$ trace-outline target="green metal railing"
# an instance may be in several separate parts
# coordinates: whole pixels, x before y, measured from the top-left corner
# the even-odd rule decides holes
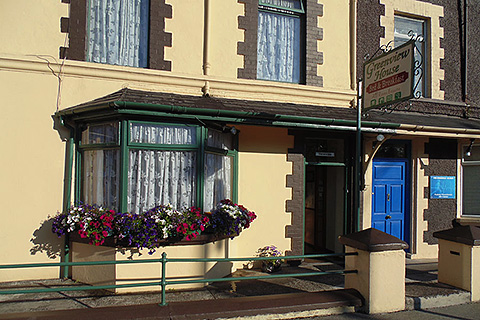
[[[257,276],[253,276],[199,279],[179,280],[167,280],[166,273],[167,263],[218,262],[262,261],[269,260],[296,260],[308,258],[342,257],[350,255],[357,255],[357,252],[347,253],[320,254],[289,256],[267,257],[220,258],[167,258],[167,254],[163,251],[161,259],[124,260],[116,261],[95,261],[73,262],[41,263],[0,265],[0,270],[7,269],[53,267],[86,266],[103,265],[161,263],[161,277],[160,281],[110,285],[96,285],[33,289],[22,289],[0,290],[0,295],[34,293],[59,292],[124,288],[155,286],[161,286],[161,306],[166,306],[166,286],[170,285],[219,282],[270,279],[280,278],[303,277],[325,275],[357,273],[357,270],[337,270],[300,273],[278,274],[273,274]]]

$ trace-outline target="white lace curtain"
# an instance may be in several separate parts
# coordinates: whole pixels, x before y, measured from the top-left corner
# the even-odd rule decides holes
[[[115,149],[113,150],[94,150],[84,151],[83,156],[83,199],[84,203],[102,205],[112,209],[117,209],[118,203],[119,187],[119,170],[120,166],[119,151]]]
[[[87,60],[94,62],[139,67],[146,67],[148,54],[148,35],[149,13],[149,0],[92,0],[89,1],[88,16],[87,41]]]
[[[196,144],[196,127],[178,126],[170,126],[151,124],[148,125],[139,123],[132,123],[130,126],[130,141],[137,143],[164,144]]]
[[[179,209],[195,205],[196,183],[196,152],[177,151],[135,150],[131,150],[129,163],[128,178],[127,211],[139,213],[150,209],[157,205],[164,204],[172,204],[174,208]]]
[[[197,187],[197,151],[139,149],[131,147],[129,153],[127,197],[127,210],[131,212],[140,213],[162,204],[171,204],[178,209],[198,205],[196,197]],[[110,150],[84,150],[83,155],[83,199],[86,203],[102,205],[114,209],[118,209],[119,190],[120,154],[118,149]],[[206,152],[205,156],[204,175],[204,210],[212,210],[220,200],[232,197],[233,158],[230,156]],[[150,124],[132,123],[130,127],[130,142],[163,145],[196,145],[196,127],[180,126],[170,126]],[[232,148],[232,135],[209,130],[207,145],[222,152]]]
[[[213,210],[216,204],[222,200],[227,198],[231,199],[232,193],[231,187],[232,185],[232,175],[233,161],[231,157],[212,154],[205,154],[205,177],[204,200],[204,208],[207,212]]]
[[[259,79],[298,83],[300,79],[300,18],[260,11],[259,10],[258,19],[257,60],[257,78]]]

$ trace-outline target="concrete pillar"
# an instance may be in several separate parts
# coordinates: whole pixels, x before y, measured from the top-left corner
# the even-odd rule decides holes
[[[480,301],[480,228],[473,226],[458,226],[451,229],[437,232],[433,234],[439,241],[438,279],[439,282],[454,286],[471,292],[471,301]]]
[[[399,311],[405,309],[405,253],[404,249],[408,248],[408,244],[397,238],[376,229],[371,228],[359,232],[339,237],[339,241],[346,246],[346,252],[357,252],[357,255],[347,256],[345,260],[345,270],[357,270],[359,273],[349,274],[345,274],[345,288],[352,288],[358,290],[365,300],[365,312],[370,313],[378,313]]]

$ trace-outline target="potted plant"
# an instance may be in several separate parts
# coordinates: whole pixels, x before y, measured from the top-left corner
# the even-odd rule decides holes
[[[282,261],[281,259],[271,259],[267,260],[262,260],[261,268],[263,272],[272,273],[278,271],[281,269],[281,265]],[[283,255],[281,251],[275,246],[273,245],[269,245],[271,246],[266,246],[258,249],[256,253],[257,257],[278,257]]]

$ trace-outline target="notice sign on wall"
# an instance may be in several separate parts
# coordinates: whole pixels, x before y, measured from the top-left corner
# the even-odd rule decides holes
[[[455,176],[430,176],[430,199],[455,199],[455,191],[456,189]]]
[[[410,41],[364,64],[363,105],[365,110],[375,108],[413,98],[413,85],[414,45],[414,41]]]

